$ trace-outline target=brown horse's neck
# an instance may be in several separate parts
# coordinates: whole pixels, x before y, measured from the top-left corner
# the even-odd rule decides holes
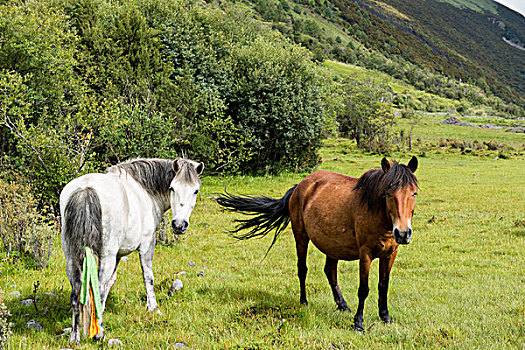
[[[384,218],[381,220],[383,224],[382,227],[385,231],[392,231],[393,225],[392,219],[391,218],[388,214],[386,210],[386,204],[384,210],[381,211],[381,216]]]
[[[378,199],[383,202],[380,206],[375,208],[375,210],[368,209],[370,216],[375,216],[377,219],[377,231],[382,233],[382,234],[388,231],[392,231],[393,223],[391,218],[387,211],[386,207],[386,203],[384,198]]]

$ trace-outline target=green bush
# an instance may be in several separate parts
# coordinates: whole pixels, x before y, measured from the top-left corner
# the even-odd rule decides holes
[[[30,86],[31,75],[24,77],[15,72],[0,71],[0,122],[2,126],[3,137],[9,140],[8,147],[5,151],[3,161],[10,167],[25,176],[32,179],[39,204],[47,203],[53,206],[54,212],[58,213],[58,197],[62,188],[69,180],[85,171],[93,169],[93,162],[87,162],[90,158],[93,135],[93,129],[97,123],[100,106],[78,89],[78,97],[85,96],[77,101],[62,101],[60,107],[55,104],[49,104],[57,109],[45,108],[39,114],[34,106],[37,102],[39,91]],[[68,109],[60,110],[67,105]]]
[[[264,170],[276,171],[285,168],[310,167],[318,163],[317,151],[319,147],[323,128],[327,120],[326,103],[323,99],[329,94],[324,85],[325,81],[315,67],[303,59],[307,51],[298,47],[289,47],[284,43],[274,42],[258,39],[249,45],[239,47],[233,52],[235,85],[233,95],[229,105],[229,112],[244,132],[251,136],[250,145],[254,153],[250,162],[245,162],[246,168],[253,171]]]
[[[85,165],[88,159],[92,125],[96,125],[97,106],[76,73],[78,50],[78,37],[70,30],[68,19],[63,11],[43,2],[29,2],[24,5],[0,6],[0,41],[3,49],[0,57],[0,138],[8,141],[2,144],[3,163],[32,180],[39,204],[51,203],[57,213],[58,194],[66,182],[86,169]]]

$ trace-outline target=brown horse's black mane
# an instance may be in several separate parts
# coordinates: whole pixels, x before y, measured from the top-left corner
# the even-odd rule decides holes
[[[381,169],[373,169],[366,172],[360,177],[354,188],[358,193],[362,204],[367,204],[369,211],[375,212],[385,210],[386,206],[385,196],[394,192],[400,188],[403,188],[413,184],[417,186],[417,179],[413,172],[405,165],[394,162],[392,166],[386,173]]]

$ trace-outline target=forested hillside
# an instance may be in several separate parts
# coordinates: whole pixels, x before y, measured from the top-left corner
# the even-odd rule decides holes
[[[493,1],[484,2],[485,7],[459,6],[460,2],[449,3],[436,0],[426,1],[395,1],[385,2],[373,0],[344,1],[340,0],[325,0],[268,1],[256,0],[245,2],[252,5],[262,20],[271,22],[274,28],[316,53],[318,59],[330,58],[349,63],[355,63],[385,72],[427,91],[451,98],[463,98],[457,83],[467,82],[503,99],[508,103],[515,103],[521,107],[525,106],[525,51],[507,44],[503,38],[518,45],[525,40],[525,18]],[[515,108],[507,105],[506,112],[518,113]],[[470,92],[469,100],[476,100],[477,92]]]
[[[400,18],[391,12],[385,10],[380,2],[365,0],[363,2],[384,15],[390,20],[411,28],[429,38],[438,47],[449,52],[456,53],[458,65],[463,66],[466,72],[472,76],[477,73],[477,82],[482,86],[486,83],[493,87],[494,92],[504,97],[510,90],[514,90],[523,97],[525,93],[525,51],[509,45],[503,38],[519,46],[525,46],[525,17],[493,1],[492,9],[459,7],[454,6],[455,2],[448,3],[440,1],[412,1],[398,0],[390,1],[389,4],[405,15],[405,18]]]

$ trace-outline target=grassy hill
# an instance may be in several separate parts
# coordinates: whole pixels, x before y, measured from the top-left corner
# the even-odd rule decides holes
[[[474,101],[477,97],[457,95],[457,91],[462,90],[457,84],[466,83],[477,86],[488,99],[494,95],[506,101],[506,113],[520,114],[513,105],[525,106],[525,51],[517,48],[525,42],[525,18],[491,0],[474,2],[465,0],[457,1],[393,1],[387,2],[372,0],[346,1],[338,0],[316,1],[296,0],[262,1],[244,1],[258,18],[298,43],[310,49],[319,60],[330,59],[363,66],[384,72],[428,92],[458,100],[466,98]],[[469,95],[481,95],[478,91]]]

